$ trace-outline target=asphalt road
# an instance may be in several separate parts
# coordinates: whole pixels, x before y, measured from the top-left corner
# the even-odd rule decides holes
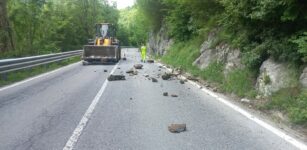
[[[217,150],[221,149],[234,150],[291,150],[296,148],[286,141],[225,105],[221,103],[191,84],[180,84],[178,80],[165,81],[158,77],[158,83],[154,83],[143,76],[147,74],[154,77],[166,71],[163,68],[160,72],[158,65],[145,63],[143,68],[137,76],[126,75],[125,71],[129,69],[136,63],[140,63],[139,55],[135,49],[124,49],[128,60],[120,62],[115,70],[114,74],[125,74],[127,81],[116,81],[108,83],[80,136],[72,149],[83,150],[191,150]],[[114,65],[96,65],[82,66],[80,62],[55,72],[22,84],[0,91],[0,150],[59,150],[63,149],[80,121],[104,83]],[[170,133],[167,127],[173,123],[187,123],[187,131],[178,134]],[[162,96],[163,91],[172,94],[178,94],[177,98]],[[108,72],[104,72],[105,68]]]

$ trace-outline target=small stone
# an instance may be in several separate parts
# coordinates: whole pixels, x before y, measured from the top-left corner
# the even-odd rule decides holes
[[[164,96],[168,96],[168,92],[164,92],[163,95]]]
[[[130,100],[133,100],[131,97]]]
[[[172,133],[178,133],[186,131],[186,124],[170,124],[172,125],[168,126],[168,130]]]
[[[256,98],[257,100],[258,98],[258,100],[262,98],[262,96],[261,95],[257,95]]]
[[[108,81],[113,81],[126,80],[124,75],[111,75],[108,77]]]
[[[164,68],[162,66],[158,66],[160,68]]]
[[[147,74],[143,75],[147,78],[150,76]]]
[[[130,74],[130,76],[137,75],[139,73],[133,68],[130,69],[125,72],[128,74]]]
[[[241,102],[246,103],[250,103],[250,100],[245,98],[243,98],[242,100],[241,98]]]
[[[158,82],[158,80],[157,79],[152,77],[152,79],[151,77],[152,82]]]
[[[128,59],[125,57],[122,59],[125,61]]]
[[[141,64],[135,64],[134,67],[136,69],[142,69],[143,67],[143,65]]]
[[[161,69],[158,69],[158,71],[161,71]]]
[[[185,81],[184,80],[180,80],[180,84],[185,84]]]
[[[171,77],[171,75],[169,74],[163,74],[162,77],[163,80],[169,80]]]
[[[175,94],[171,94],[171,97],[177,97],[179,96]]]
[[[109,71],[105,69],[104,72],[108,72]]]
[[[117,69],[121,69],[119,66]]]
[[[216,92],[219,90],[215,87],[214,89],[213,87],[213,91]]]
[[[154,60],[148,59],[150,60],[147,60],[148,63],[154,63]]]

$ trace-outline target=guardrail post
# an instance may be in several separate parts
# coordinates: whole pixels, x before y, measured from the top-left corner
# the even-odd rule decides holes
[[[45,64],[44,66],[45,70],[48,70],[48,64]]]
[[[2,73],[1,75],[1,79],[5,81],[7,81],[8,78],[7,75],[8,77],[7,73]]]

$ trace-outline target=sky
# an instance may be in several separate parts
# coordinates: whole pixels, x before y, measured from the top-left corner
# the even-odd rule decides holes
[[[117,3],[117,8],[120,9],[127,8],[125,7],[132,6],[134,4],[135,0],[109,0],[112,1],[116,1]]]

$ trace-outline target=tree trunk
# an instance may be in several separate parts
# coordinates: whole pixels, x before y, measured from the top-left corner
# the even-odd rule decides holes
[[[11,29],[9,23],[7,16],[7,8],[6,10],[7,4],[7,0],[0,0],[0,52],[8,51],[9,50],[14,48],[13,40],[12,35]]]

